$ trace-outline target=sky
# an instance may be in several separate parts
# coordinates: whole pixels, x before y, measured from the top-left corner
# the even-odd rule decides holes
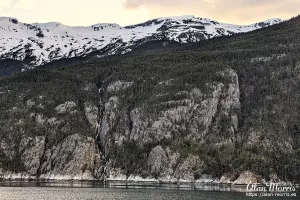
[[[300,0],[0,0],[0,16],[14,17],[23,22],[29,23],[38,22],[60,22],[66,25],[71,25],[86,26],[98,23],[116,23],[124,26],[143,22],[155,18],[162,17],[188,15],[193,15],[199,17],[205,17],[222,22],[242,25],[254,23],[271,18],[275,18],[288,19],[300,13]]]

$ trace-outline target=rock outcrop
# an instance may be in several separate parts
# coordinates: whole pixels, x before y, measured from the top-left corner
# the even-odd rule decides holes
[[[63,142],[51,148],[46,150],[42,158],[42,163],[39,170],[40,172],[40,178],[45,179],[93,179],[94,161],[96,156],[95,145],[95,141],[91,138],[84,138],[78,135],[72,135],[67,137]]]
[[[158,146],[151,150],[151,151],[148,157],[148,162],[147,164],[150,170],[151,174],[154,174],[159,175],[160,173],[165,171],[168,165],[169,161],[168,156],[167,158],[167,154],[165,151],[161,146]]]
[[[246,171],[242,173],[237,179],[237,180],[234,181],[233,184],[245,184],[243,185],[254,183],[259,183],[260,181],[259,177],[255,174],[249,171]]]

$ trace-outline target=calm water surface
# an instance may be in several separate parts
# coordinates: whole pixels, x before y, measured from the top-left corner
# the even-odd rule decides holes
[[[232,188],[232,187],[216,185],[215,186],[209,185],[202,185],[182,184],[178,185],[174,184],[139,184],[131,183],[127,184],[121,183],[114,183],[104,184],[92,182],[44,182],[40,183],[30,182],[14,182],[2,181],[0,184],[0,199],[9,200],[61,200],[97,200],[133,200],[137,199],[146,200],[187,200],[191,199],[206,200],[233,200],[256,199],[262,200],[285,199],[292,199],[297,200],[299,199],[299,192],[296,197],[289,198],[285,197],[278,198],[270,197],[259,198],[253,197],[246,197],[245,188],[244,186],[236,187]]]

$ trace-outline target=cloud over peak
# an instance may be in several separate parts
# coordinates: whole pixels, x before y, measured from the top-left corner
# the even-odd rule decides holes
[[[207,17],[221,21],[236,23],[240,23],[245,24],[269,18],[278,17],[286,19],[298,14],[298,9],[300,6],[300,0],[229,0],[184,0],[186,1],[178,0],[125,0],[124,4],[127,9],[138,9],[142,7],[148,9],[157,16],[160,14],[165,15],[191,14],[202,17]]]
[[[264,20],[270,18],[278,18],[287,19],[299,14],[300,0],[209,0],[120,0],[110,0],[112,1],[103,0],[72,0],[0,0],[0,15],[15,17],[26,22],[37,22],[58,21],[68,25],[88,25],[103,22],[117,23],[123,25],[130,25],[148,20],[154,18],[169,16],[192,15],[200,17],[205,17],[222,22],[238,24],[248,24]]]

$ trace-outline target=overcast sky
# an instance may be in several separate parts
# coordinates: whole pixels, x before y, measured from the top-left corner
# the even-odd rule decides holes
[[[238,24],[249,24],[271,18],[277,18],[288,19],[300,13],[300,0],[0,0],[0,16],[17,17],[20,21],[29,23],[36,22],[60,22],[67,25],[90,25],[102,22],[109,22],[117,23],[121,25],[129,25],[145,21],[154,18],[161,17],[187,15],[193,15],[199,17],[207,17],[222,22]]]

